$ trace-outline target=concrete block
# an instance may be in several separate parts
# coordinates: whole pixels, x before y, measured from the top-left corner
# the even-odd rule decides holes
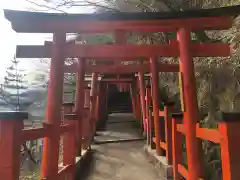
[[[173,175],[172,166],[168,164],[166,157],[162,156],[158,156],[156,153],[156,150],[152,149],[148,146],[146,146],[148,145],[144,146],[144,151],[147,158],[150,162],[150,163],[154,165],[154,167],[158,170],[160,177],[161,175],[164,179],[165,180],[169,180],[173,179]]]

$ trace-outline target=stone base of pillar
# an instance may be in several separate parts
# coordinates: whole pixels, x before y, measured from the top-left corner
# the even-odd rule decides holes
[[[91,168],[90,167],[92,166],[93,152],[91,149],[92,148],[88,148],[88,149],[82,151],[82,156],[80,157],[76,157],[76,166],[75,164],[76,172],[75,170],[76,174],[76,179],[81,179],[85,177],[87,177],[88,174]]]
[[[172,166],[170,165],[168,165],[168,163],[166,159],[167,158],[163,156],[159,156],[156,154],[156,150],[150,148],[150,146],[146,146],[148,145],[144,146],[144,151],[147,158],[150,162],[151,163],[152,163],[159,173],[159,175],[162,179],[163,180],[168,180],[173,178],[173,173]]]

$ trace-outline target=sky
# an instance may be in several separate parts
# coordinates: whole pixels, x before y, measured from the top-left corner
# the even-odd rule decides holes
[[[24,0],[0,0],[0,34],[1,38],[0,47],[0,84],[5,74],[6,68],[10,65],[10,61],[14,56],[16,45],[43,45],[45,40],[51,40],[52,35],[50,34],[18,34],[16,33],[12,30],[10,22],[9,22],[4,18],[3,9],[23,10],[27,11],[33,8],[38,8]],[[34,60],[26,59],[21,59],[20,63],[19,68],[23,67],[28,69],[32,69],[36,67],[36,63],[32,63],[33,61]],[[67,11],[70,13],[88,13],[92,11],[85,7],[80,9],[79,10],[79,7],[76,9],[73,8]],[[34,0],[34,2],[37,2],[42,0]]]
[[[41,38],[32,38],[30,37],[34,35],[33,34],[29,35],[20,35],[16,33],[12,30],[10,22],[9,22],[4,18],[3,9],[7,9],[24,10],[28,8],[28,4],[23,0],[2,0],[4,1],[0,1],[0,21],[1,27],[0,31],[1,41],[0,45],[1,51],[1,55],[0,53],[1,60],[0,73],[1,73],[3,66],[8,64],[7,61],[12,58],[13,58],[15,52],[15,48],[16,44],[41,44]]]

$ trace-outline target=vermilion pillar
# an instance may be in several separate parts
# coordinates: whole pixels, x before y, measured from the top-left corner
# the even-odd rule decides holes
[[[76,83],[76,113],[78,121],[77,122],[78,124],[76,128],[77,128],[77,144],[78,152],[77,152],[79,156],[81,156],[82,144],[82,128],[85,128],[81,125],[83,124],[82,120],[83,122],[84,104],[85,96],[84,91],[84,87],[85,69],[84,71],[85,63],[85,59],[79,59],[78,64],[77,76]]]
[[[67,174],[67,179],[72,180],[74,180],[75,176],[75,166],[76,148],[76,134],[77,129],[74,130],[76,131],[71,131],[64,134],[63,137],[63,160],[62,162],[64,166],[68,165],[72,165],[71,168]],[[74,103],[65,103],[63,104],[64,110],[64,125],[71,125],[72,127],[76,127],[77,125],[76,114],[73,114],[73,111]]]
[[[99,92],[100,89],[99,84],[97,81],[96,83],[95,98],[95,102],[96,100],[95,105],[95,114],[94,112],[95,116],[95,121],[98,121],[99,119],[99,102],[100,90]]]
[[[141,120],[141,115],[140,98],[138,93],[137,82],[138,81],[134,81],[132,84],[132,92],[135,102],[135,116],[137,120]]]
[[[99,87],[99,104],[98,113],[99,117],[101,120],[106,117],[106,84],[102,82],[100,82]]]
[[[131,96],[132,106],[133,113],[136,118],[136,100],[134,92],[134,85],[132,82],[130,89]]]
[[[218,125],[219,131],[221,135],[220,141],[222,165],[222,174],[223,180],[236,180],[240,179],[240,169],[239,171],[240,163],[240,153],[239,155],[240,150],[240,146],[238,142],[240,138],[239,128],[240,126],[240,120],[239,122],[240,113],[222,113],[222,117],[221,120]]]
[[[82,145],[82,149],[85,149],[89,147],[90,139],[92,133],[91,132],[91,128],[90,111],[90,89],[88,86],[87,90],[85,87],[84,92],[84,108],[82,116],[82,125],[83,129],[82,130],[83,138]]]
[[[27,117],[28,113],[16,112],[1,112],[0,115],[0,179],[5,180],[15,180],[19,179],[20,166],[20,162],[21,140],[21,132],[23,128],[23,120],[28,118]]]
[[[172,121],[171,119],[172,111],[174,103],[165,103],[164,106],[164,119],[165,131],[165,135],[166,151],[166,158],[168,162],[169,165],[172,165]]]
[[[182,73],[182,85],[184,90],[183,93],[185,110],[184,113],[184,125],[186,129],[186,139],[187,155],[188,165],[189,179],[193,180],[197,180],[201,175],[202,170],[201,169],[201,159],[198,139],[196,137],[196,124],[199,118],[198,113],[197,97],[196,90],[196,86],[193,60],[191,52],[191,32],[187,29],[181,28],[178,32],[178,37],[180,52],[180,66]]]
[[[159,112],[159,94],[158,88],[159,88],[158,84],[159,80],[157,66],[157,59],[155,58],[150,58],[150,66],[152,77],[152,96],[153,106],[154,122],[154,126],[156,141],[156,151],[158,155],[163,155],[163,151],[160,147],[160,129]]]
[[[98,76],[97,73],[92,73],[91,89],[90,92],[90,118],[92,130],[93,132],[91,133],[94,133],[95,129],[95,116],[96,100],[96,94],[97,84],[97,80]]]
[[[182,123],[183,114],[172,114],[172,130],[171,128],[172,134],[172,155],[173,165],[172,163],[173,171],[173,176],[174,180],[181,180],[182,178],[178,171],[178,164],[181,164],[182,154],[182,135],[181,133],[177,131],[177,125]]]
[[[147,124],[146,122],[147,126],[146,124],[147,130],[147,144],[149,144],[150,146],[151,140],[151,132],[152,134],[151,129],[150,123],[152,122],[150,122],[151,118],[150,117],[149,110],[151,98],[151,87],[149,86],[147,86],[146,89],[145,104],[146,102],[146,114]]]
[[[54,33],[53,35],[52,56],[50,70],[50,78],[48,90],[48,99],[46,119],[46,123],[50,125],[51,129],[51,137],[45,137],[44,140],[43,154],[42,161],[41,178],[53,179],[57,179],[58,168],[59,148],[59,144],[60,136],[59,132],[62,115],[62,110],[63,88],[64,62],[65,59],[64,54],[64,47],[66,40],[66,33]]]
[[[109,86],[110,85],[106,84],[106,95],[105,104],[105,108],[108,114],[108,98],[109,90]]]
[[[144,77],[143,72],[138,72],[139,85],[140,91],[140,98],[141,104],[142,114],[143,124],[144,132],[148,131],[147,130],[146,119],[146,109],[145,94],[145,90]]]
[[[90,105],[90,87],[89,89],[85,89],[84,92],[84,107],[88,107],[89,109]]]

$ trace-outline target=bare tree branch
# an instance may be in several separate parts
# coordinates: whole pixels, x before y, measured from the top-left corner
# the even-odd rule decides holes
[[[42,4],[39,4],[34,2],[30,0],[25,0],[28,2],[34,5],[39,7],[46,8],[48,10],[53,10],[64,13],[68,13],[58,8],[53,7]]]
[[[121,12],[117,8],[111,7],[107,5],[104,5],[104,3],[105,1],[102,1],[94,2],[86,0],[80,1],[72,1],[74,0],[67,1],[65,0],[60,3],[56,4],[54,5],[56,6],[48,6],[47,4],[48,2],[45,0],[43,1],[47,3],[46,4],[41,4],[35,2],[31,0],[25,0],[28,2],[35,5],[36,6],[40,7],[45,8],[48,10],[52,10],[64,13],[68,13],[66,11],[59,9],[62,7],[68,8],[75,7],[83,7],[81,6],[101,8],[115,12]],[[114,5],[114,3],[110,3],[113,5]],[[105,3],[105,4],[109,4],[107,3]]]
[[[33,156],[31,150],[27,147],[26,142],[22,144],[23,148],[23,151],[20,153],[25,153],[26,152],[31,161],[35,164],[37,164],[38,163]]]

